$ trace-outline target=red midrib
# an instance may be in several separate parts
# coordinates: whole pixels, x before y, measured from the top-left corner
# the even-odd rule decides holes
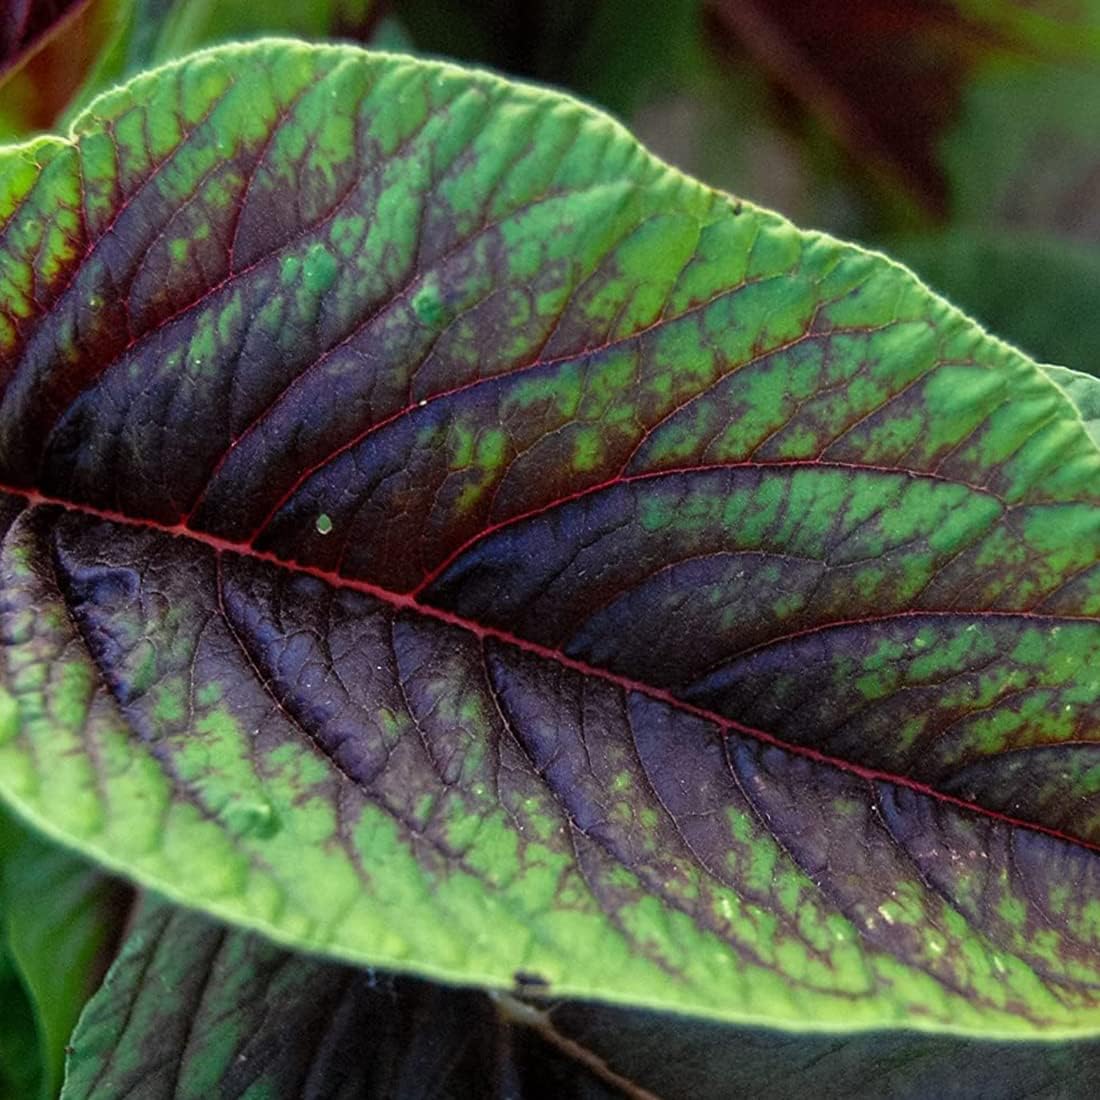
[[[1091,841],[1042,824],[1021,819],[950,794],[910,778],[879,769],[872,768],[801,745],[790,743],[768,732],[747,725],[681,699],[666,690],[578,660],[558,650],[418,601],[413,595],[395,592],[362,580],[348,578],[334,572],[287,560],[244,543],[234,542],[178,524],[171,525],[52,497],[39,492],[0,483],[0,492],[25,499],[28,507],[51,506],[110,522],[184,538],[220,553],[231,553],[317,579],[334,586],[362,592],[394,608],[410,612],[463,630],[483,640],[490,639],[555,663],[590,678],[601,680],[625,692],[635,692],[712,724],[725,732],[740,734],[872,782],[887,782],[1003,824],[1051,837],[1084,849],[1100,853],[1100,841]],[[1026,612],[981,610],[977,611],[958,610],[939,614],[1008,618],[1028,617]],[[1062,620],[1065,616],[1037,616]],[[847,626],[868,620],[851,620]]]

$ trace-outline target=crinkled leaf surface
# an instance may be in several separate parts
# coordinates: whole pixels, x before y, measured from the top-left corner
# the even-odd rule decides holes
[[[777,1100],[799,1095],[876,1100],[993,1097],[1003,1100],[1074,1100],[1092,1097],[1100,1070],[1100,1041],[1001,1042],[908,1032],[810,1036],[743,1028],[605,1005],[545,1002],[508,995],[497,997],[349,967],[279,949],[248,932],[230,930],[194,914],[149,901],[105,984],[86,1009],[72,1041],[63,1100],[228,1100],[243,1096],[332,1098],[377,1096],[386,1098],[498,1096],[521,1100],[567,1096],[643,1100],[722,1100],[741,1095]]]
[[[1086,429],[1095,442],[1100,443],[1100,378],[1054,365],[1045,365],[1043,369],[1047,376],[1058,385],[1075,406]]]
[[[990,1033],[1084,1033],[1100,1026],[1100,770],[1097,766],[1100,457],[1069,398],[1035,366],[933,297],[900,267],[703,188],[651,158],[611,121],[569,100],[459,69],[352,50],[272,42],[197,55],[100,98],[72,134],[4,152],[0,269],[3,710],[0,790],[39,826],[176,897],[303,947],[456,980],[508,986],[521,971],[561,992],[800,1028],[918,1026]]]

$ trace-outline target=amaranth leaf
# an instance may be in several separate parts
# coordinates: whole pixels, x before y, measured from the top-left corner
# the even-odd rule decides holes
[[[1100,1026],[1099,455],[1070,400],[1032,362],[991,338],[891,263],[704,188],[650,157],[610,120],[562,97],[440,64],[274,41],[194,55],[103,96],[65,137],[6,150],[0,203],[3,718],[0,791],[43,829],[166,893],[300,947],[462,982],[509,987],[521,971],[558,992],[806,1029],[912,1026],[986,1034],[1087,1034]]]
[[[494,1095],[526,1100],[566,1096],[597,1100],[622,1098],[625,1081],[573,1041],[559,1036],[557,1045],[513,1018],[540,1015],[509,997],[497,1004],[484,993],[360,970],[282,950],[249,933],[220,927],[201,917],[149,899],[103,987],[90,1002],[73,1037],[63,1100],[225,1100],[262,1095],[270,1100],[384,1097],[388,1100],[457,1099]]]
[[[149,900],[107,981],[85,1010],[73,1040],[63,1100],[233,1100],[244,1096],[325,1098],[378,1096],[393,1100],[506,1095],[513,1100],[572,1097],[600,1100],[728,1100],[732,1095],[777,1100],[799,1095],[854,1100],[956,1100],[981,1096],[1007,1100],[1082,1100],[1093,1095],[1100,1068],[1100,1041],[1007,1042],[899,1031],[850,1035],[809,1035],[748,1028],[593,1003],[562,1003],[450,988],[287,952],[248,932],[221,927],[200,916]]]

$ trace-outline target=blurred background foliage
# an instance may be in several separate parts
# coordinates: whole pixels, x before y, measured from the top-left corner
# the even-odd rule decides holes
[[[96,92],[134,72],[206,44],[267,33],[333,38],[485,65],[507,74],[565,88],[615,114],[665,159],[716,186],[779,210],[797,222],[880,248],[915,268],[930,284],[998,333],[1039,358],[1098,374],[1100,238],[1100,0],[262,0],[0,0],[8,8],[0,34],[0,140],[62,125]]]

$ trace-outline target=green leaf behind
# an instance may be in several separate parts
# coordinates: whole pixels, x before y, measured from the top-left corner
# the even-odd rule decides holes
[[[1100,381],[1095,376],[1073,371],[1063,367],[1047,365],[1043,368],[1046,373],[1066,394],[1077,408],[1086,429],[1094,440],[1100,445]]]
[[[63,1100],[233,1100],[245,1096],[279,1100],[379,1097],[407,1100],[429,1096],[442,1100],[495,1095],[526,1098],[568,1096],[598,1100],[623,1095],[596,1072],[510,1022],[485,995],[345,967],[280,950],[260,939],[156,902],[147,902],[106,982],[87,1007],[73,1038]]]
[[[870,1100],[974,1100],[1087,1100],[1100,1073],[1100,1043],[996,1043],[914,1033],[810,1036],[734,1028],[678,1017],[591,1004],[534,1001],[527,990],[495,998],[284,952],[253,935],[219,926],[200,916],[148,901],[105,984],[91,1001],[75,1033],[63,1100],[236,1100],[240,1097],[290,1098],[385,1097],[390,1100],[505,1095],[515,1100],[569,1096],[597,1100],[720,1100],[743,1095],[772,1100],[802,1095]]]
[[[48,1074],[43,1057],[35,1011],[18,970],[7,950],[6,944],[0,944],[0,1002],[4,1010],[0,1020],[0,1099],[5,1100],[22,1100],[50,1095],[46,1082]]]
[[[14,1097],[55,1096],[60,1085],[65,1048],[81,1009],[106,970],[126,910],[127,894],[119,885],[70,852],[41,840],[5,811],[0,811],[0,968],[5,991],[3,1020],[5,1068],[13,1079]],[[31,1077],[37,1077],[37,1088],[30,1087]]]

